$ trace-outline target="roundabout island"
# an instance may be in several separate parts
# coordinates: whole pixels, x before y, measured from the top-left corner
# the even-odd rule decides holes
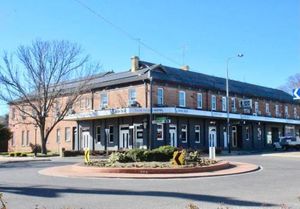
[[[52,167],[39,171],[39,174],[51,176],[77,178],[109,178],[154,179],[192,178],[207,177],[231,175],[253,172],[260,170],[261,167],[257,165],[247,163],[233,162],[226,161],[219,159],[214,160],[204,157],[200,151],[190,151],[182,150],[178,151],[176,148],[168,146],[164,146],[150,151],[149,150],[135,149],[122,152],[114,152],[106,159],[98,159],[88,160],[84,163],[78,163],[71,165]]]

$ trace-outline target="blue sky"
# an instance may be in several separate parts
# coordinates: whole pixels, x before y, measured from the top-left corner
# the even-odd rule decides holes
[[[233,79],[276,88],[286,82],[287,77],[299,72],[300,62],[300,0],[281,1],[277,0],[163,0],[85,0],[81,1],[135,38],[139,38],[148,45],[176,62],[172,62],[142,46],[140,59],[176,67],[183,63],[183,48],[185,48],[185,55],[184,64],[188,64],[192,70],[212,75],[224,77],[226,72],[226,58],[241,53],[245,54],[245,58],[232,60],[230,64],[230,77]],[[6,50],[12,52],[21,44],[28,44],[37,38],[45,40],[59,40],[64,39],[79,43],[92,58],[102,64],[104,70],[113,70],[117,72],[129,69],[130,65],[130,56],[138,54],[138,43],[131,39],[83,7],[76,0],[25,0],[0,0],[0,50]],[[6,113],[7,109],[5,105],[0,104],[0,115]]]

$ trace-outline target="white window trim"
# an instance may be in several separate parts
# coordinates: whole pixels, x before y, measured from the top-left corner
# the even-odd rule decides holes
[[[197,93],[197,107],[198,109],[202,109],[203,103],[202,105],[203,101],[203,97],[202,93]],[[200,106],[199,103],[199,98],[201,98],[200,102]]]
[[[184,91],[179,91],[179,106],[182,107],[186,107],[186,92]],[[181,100],[180,95],[183,94],[183,105],[180,104]]]
[[[56,129],[56,143],[59,143],[57,144],[61,143],[61,135],[60,128]],[[58,133],[59,133],[59,134],[58,135]],[[58,138],[58,136],[59,136],[59,137]],[[58,141],[58,139],[59,139],[59,140]]]
[[[130,105],[132,102],[136,102],[137,100],[137,93],[135,88],[129,88],[128,91],[128,96],[129,98],[128,99]],[[135,97],[133,100],[131,96],[132,96],[131,92],[135,92]]]
[[[211,95],[211,110],[214,111],[217,109],[217,100],[215,95]],[[215,105],[213,105],[214,102]]]
[[[224,96],[222,96],[222,111],[226,111],[227,109],[227,104],[226,97]]]
[[[101,142],[101,126],[96,126],[95,129],[95,140],[97,144],[100,144]],[[97,129],[100,128],[100,133],[97,133]],[[100,136],[100,141],[98,141],[98,136]]]
[[[70,142],[71,140],[71,128],[69,127],[65,127],[65,142]],[[67,130],[69,130],[69,139],[67,139]]]
[[[256,100],[254,103],[255,108],[254,106],[255,113],[258,113],[259,111],[259,104]]]
[[[157,89],[157,104],[160,105],[164,105],[164,89],[160,87],[160,88]],[[161,91],[161,104],[160,102],[159,91]]]
[[[188,128],[186,124],[182,124],[181,127],[181,142],[183,143],[187,143],[187,138]],[[182,134],[183,132],[187,133],[185,135],[186,137],[184,141],[182,138]],[[185,126],[185,129],[182,127]]]
[[[201,126],[199,125],[195,125],[195,137],[197,132],[199,133],[199,138],[197,138],[199,139],[195,138],[195,143],[200,143],[201,141]],[[197,131],[196,127],[200,127],[199,128]]]
[[[100,108],[105,107],[109,106],[108,105],[109,98],[108,97],[108,93],[107,92],[104,92],[100,93]],[[102,95],[106,95],[107,101],[106,102],[108,103],[104,104],[103,105]]]
[[[163,123],[159,123],[156,125],[162,125],[161,126],[161,128],[158,128],[158,126],[157,127],[157,132],[161,131],[162,133],[161,138],[159,138],[157,137],[158,142],[159,141],[164,140],[164,124]]]

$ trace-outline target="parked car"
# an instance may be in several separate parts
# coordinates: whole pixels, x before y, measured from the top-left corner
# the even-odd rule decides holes
[[[300,149],[300,137],[284,136],[283,137],[279,137],[279,138],[278,142],[274,142],[273,145],[274,149],[277,150],[281,150],[279,149],[286,150],[287,150],[291,148],[296,148],[297,150]]]

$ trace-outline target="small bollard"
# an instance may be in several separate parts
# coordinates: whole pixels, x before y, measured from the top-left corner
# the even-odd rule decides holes
[[[60,157],[64,157],[65,148],[62,147],[60,150]]]

